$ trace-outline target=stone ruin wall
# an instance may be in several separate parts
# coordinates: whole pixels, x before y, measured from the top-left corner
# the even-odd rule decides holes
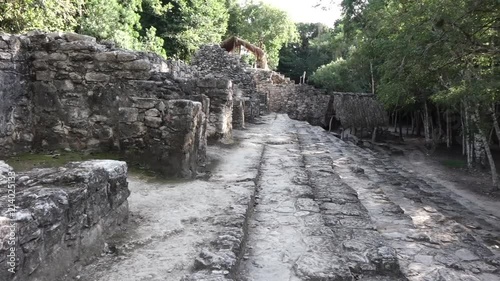
[[[257,83],[257,89],[263,99],[265,99],[268,106],[268,110],[272,112],[278,112],[288,114],[290,118],[298,120],[306,121],[313,125],[327,127],[329,118],[332,114],[333,95],[330,95],[326,90],[318,89],[310,85],[300,84],[295,84],[295,82],[274,71],[262,70],[257,70],[255,76]]]
[[[191,64],[198,69],[200,75],[205,77],[222,78],[231,80],[234,84],[233,113],[232,126],[235,128],[243,128],[246,121],[252,121],[265,112],[264,105],[261,104],[260,94],[257,90],[257,85],[254,76],[254,69],[242,61],[240,57],[229,53],[218,45],[206,45],[201,47],[195,55]]]
[[[130,193],[127,181],[127,167],[125,162],[108,160],[95,160],[85,162],[69,164],[61,168],[37,169],[29,172],[12,174],[12,169],[1,160],[0,165],[0,280],[24,281],[33,280],[57,280],[76,264],[86,264],[102,253],[107,238],[119,230],[121,225],[127,221],[129,209],[127,199]],[[11,198],[9,190],[13,190],[14,184],[16,193],[15,200],[16,212],[13,212],[9,204]],[[15,275],[8,271],[15,261]]]
[[[152,54],[117,49],[110,45],[97,44],[95,38],[71,33],[34,33],[27,35],[0,35],[0,157],[31,151],[63,150],[119,151],[129,159],[145,161],[165,174],[187,177],[194,177],[199,166],[205,163],[207,140],[230,139],[232,134],[233,112],[240,114],[238,122],[244,123],[244,106],[239,102],[237,109],[233,108],[233,98],[238,87],[225,77],[205,75],[196,68],[179,61],[166,61]],[[70,164],[60,168],[35,170],[17,174],[15,181],[9,183],[9,175],[13,169],[0,160],[0,242],[1,280],[56,280],[75,265],[86,263],[103,251],[106,238],[116,232],[119,226],[126,221],[128,214],[127,166],[125,162],[105,160]],[[7,274],[7,256],[11,221],[16,225],[16,274]],[[16,187],[16,204],[21,208],[14,213],[8,210],[9,186],[13,183]]]
[[[61,149],[103,151],[113,150],[125,152],[132,156],[144,153],[147,160],[151,156],[165,174],[189,177],[195,174],[197,167],[204,158],[206,135],[211,138],[229,138],[231,134],[232,84],[226,80],[218,78],[202,78],[196,70],[182,62],[166,61],[154,55],[117,49],[112,46],[97,44],[95,38],[78,34],[44,33],[36,33],[26,36],[2,35],[0,39],[0,137],[0,157],[17,152]]]

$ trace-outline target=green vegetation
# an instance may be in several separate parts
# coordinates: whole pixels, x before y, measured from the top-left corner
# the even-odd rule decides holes
[[[450,147],[457,138],[461,140],[468,167],[488,162],[491,169],[494,187],[499,185],[490,145],[500,142],[500,128],[497,114],[500,97],[500,17],[500,2],[496,0],[426,0],[418,1],[396,0],[342,0],[343,18],[338,21],[332,34],[338,34],[323,49],[338,54],[312,75],[311,80],[316,85],[336,91],[373,91],[391,114],[393,123],[412,127],[412,131],[423,129],[427,144],[446,142]],[[323,0],[322,4],[327,7],[331,4],[329,0]]]
[[[27,171],[36,168],[45,168],[60,167],[70,162],[84,161],[98,159],[108,159],[125,161],[124,157],[117,153],[111,153],[113,152],[106,153],[102,152],[96,153],[70,152],[62,151],[49,154],[39,153],[24,153],[9,157],[5,161],[17,171]],[[155,173],[141,164],[134,162],[129,162],[129,171],[134,174],[149,177],[156,177],[156,173]]]
[[[172,177],[166,177],[159,174],[142,164],[136,161],[126,161],[125,157],[117,152],[93,152],[89,153],[79,152],[72,152],[60,151],[49,154],[41,153],[25,153],[16,155],[5,159],[6,163],[10,165],[14,170],[19,172],[28,171],[34,168],[48,168],[61,167],[68,163],[91,160],[101,160],[107,159],[125,161],[127,162],[129,175],[130,174],[152,183],[166,183],[171,184],[182,183],[188,181],[187,179]]]
[[[225,0],[160,0],[162,8],[159,13],[157,8],[147,3],[143,4],[143,11],[141,14],[141,25],[148,28],[155,28],[158,34],[164,41],[163,46],[168,56],[178,58],[185,60],[189,60],[192,55],[201,45],[211,43],[220,43],[227,29],[227,23],[229,18],[229,14]]]
[[[238,5],[236,1],[228,1],[230,9],[229,25],[230,27],[226,35],[228,37],[232,35],[240,37],[247,41],[254,44],[265,51],[267,55],[269,68],[275,69],[278,64],[280,49],[284,46],[298,39],[298,35],[296,25],[291,21],[286,13],[267,4],[250,2],[243,6]]]
[[[165,52],[160,49],[164,39],[156,36],[155,28],[142,28],[140,20],[143,5],[155,6],[157,11],[168,8],[162,6],[158,0],[47,0],[43,1],[33,0],[18,0],[16,1],[4,1],[0,3],[0,30],[11,33],[21,33],[33,30],[52,31],[71,31],[93,36],[100,40],[104,39],[115,41],[119,47],[138,50],[155,51],[159,54],[165,56]]]
[[[249,1],[242,6],[238,0],[43,0],[8,0],[0,3],[0,31],[11,33],[22,33],[33,30],[52,31],[70,31],[93,36],[100,40],[112,40],[120,47],[130,49],[154,52],[165,57],[167,56],[189,61],[194,52],[203,44],[218,43],[231,35],[239,36],[264,49],[268,54],[269,66],[274,67],[278,65],[280,47],[294,40],[297,36],[296,28],[285,12],[259,2]]]

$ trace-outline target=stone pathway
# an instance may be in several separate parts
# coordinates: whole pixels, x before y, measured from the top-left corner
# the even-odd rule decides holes
[[[457,196],[434,182],[416,178],[405,170],[395,166],[387,156],[373,153],[351,144],[345,143],[321,129],[304,124],[297,125],[306,142],[311,141],[317,150],[325,150],[333,160],[333,169],[343,182],[354,189],[359,194],[359,198],[368,211],[378,230],[392,247],[397,251],[399,264],[402,272],[409,280],[472,280],[500,281],[498,247],[490,247],[487,241],[500,233],[500,228],[487,222],[499,219],[489,216],[477,205],[463,206],[453,198]]]
[[[237,258],[226,245],[232,245],[236,248],[241,247],[241,242],[245,240],[243,227],[246,223],[247,212],[253,207],[253,195],[255,191],[255,184],[262,152],[264,133],[258,125],[248,130],[235,132],[235,143],[221,146],[211,146],[208,153],[213,162],[212,174],[209,180],[181,181],[165,181],[131,174],[128,179],[131,194],[129,198],[130,214],[128,228],[110,243],[110,251],[94,263],[81,269],[76,273],[68,275],[63,281],[77,280],[90,281],[177,281],[190,276],[193,271],[204,270],[212,266],[216,275],[225,276],[236,265]],[[209,256],[218,256],[226,254],[225,258],[218,262],[203,260]]]
[[[243,262],[241,276],[248,280],[303,280],[307,278],[330,280],[342,278],[349,275],[349,269],[337,257],[330,229],[324,225],[317,202],[313,198],[313,191],[309,184],[297,138],[281,115],[279,119],[273,121],[270,134],[266,142],[258,184],[257,206],[249,227],[248,254]]]
[[[132,225],[116,246],[118,253],[110,254],[80,271],[79,280],[98,281],[132,280],[213,281],[233,280],[244,281],[355,281],[500,281],[500,260],[497,240],[500,235],[500,219],[492,215],[478,205],[468,201],[430,179],[420,178],[393,163],[388,156],[372,152],[342,141],[320,128],[289,119],[286,115],[272,114],[262,118],[261,124],[250,125],[247,130],[235,131],[235,143],[229,146],[210,147],[208,152],[220,162],[214,169],[210,179],[181,183],[150,183],[140,178],[130,177]]]

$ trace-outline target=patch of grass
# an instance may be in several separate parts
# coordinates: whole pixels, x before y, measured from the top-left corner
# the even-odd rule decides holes
[[[123,160],[119,154],[115,153],[93,153],[71,152],[67,152],[57,152],[49,154],[45,153],[25,153],[16,155],[5,159],[5,162],[11,166],[17,171],[26,171],[35,168],[41,168],[60,167],[70,162],[91,160],[94,159],[102,159]]]
[[[70,162],[74,162],[101,159],[105,159],[125,161],[127,162],[128,170],[130,175],[133,175],[152,183],[165,183],[174,184],[188,181],[184,179],[163,176],[141,163],[134,161],[127,161],[124,156],[116,152],[74,152],[58,151],[50,154],[44,153],[23,153],[5,159],[6,163],[13,167],[14,170],[19,172],[28,171],[34,168],[47,168],[60,167]]]
[[[447,167],[452,168],[465,168],[467,165],[466,161],[462,160],[456,160],[448,159],[450,160],[445,160],[441,161],[442,164]]]

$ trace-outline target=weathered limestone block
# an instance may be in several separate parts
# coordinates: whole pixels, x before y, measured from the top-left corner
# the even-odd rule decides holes
[[[93,72],[89,72],[85,75],[85,79],[89,82],[104,82],[109,81],[110,77],[109,75],[103,73]]]
[[[210,140],[229,139],[232,137],[232,123],[233,101],[233,88],[231,80],[224,79],[205,78],[197,80],[197,85],[199,88],[200,93],[206,95],[210,100],[210,107],[208,121],[207,136]]]
[[[119,226],[128,220],[128,199],[127,167],[125,162],[108,160],[95,160],[86,162],[72,163],[60,168],[36,169],[25,173],[13,174],[11,169],[4,162],[0,161],[0,240],[3,246],[0,250],[0,280],[26,281],[35,280],[57,280],[69,269],[79,263],[86,263],[93,259],[103,251],[105,240],[116,232]],[[9,190],[15,190],[16,194],[15,200],[16,210],[9,209]],[[7,259],[9,254],[15,255],[14,263],[8,263]],[[8,272],[9,268],[13,268],[15,273]],[[15,229],[15,238],[10,238]]]
[[[131,61],[137,59],[137,55],[134,54],[130,52],[118,51],[116,53],[116,57],[117,61],[123,62],[127,61]]]
[[[61,51],[95,51],[100,47],[98,46],[97,46],[95,42],[89,41],[73,41],[71,42],[65,42],[60,44],[59,49]]]
[[[238,99],[234,99],[233,103],[232,122],[233,128],[237,129],[241,129],[245,127],[245,104],[243,99],[239,98]]]
[[[76,41],[88,41],[94,43],[96,42],[96,38],[89,36],[80,34],[72,33],[67,33],[66,32],[65,37],[69,42]]]
[[[49,81],[53,80],[55,76],[55,72],[51,71],[37,71],[36,74],[36,80],[43,81]]]
[[[2,40],[0,40],[0,49],[8,49],[9,47],[8,43]]]
[[[120,109],[119,107],[120,118],[120,122],[131,123],[136,122],[138,119],[139,111],[137,108],[133,108],[121,107]]]
[[[95,59],[98,61],[116,61],[117,59],[117,53],[113,51],[114,52],[106,52],[98,53],[95,55]]]
[[[151,64],[149,61],[145,60],[134,60],[136,61],[123,62],[122,67],[126,70],[148,70],[151,68]]]
[[[257,88],[253,75],[253,71],[251,67],[242,61],[240,57],[231,54],[217,45],[205,45],[200,48],[195,55],[192,62],[192,65],[198,68],[200,73],[200,77],[213,77],[219,80],[231,80],[234,85],[237,86],[239,94],[233,95],[253,102],[247,105],[256,109],[251,110],[246,106],[247,110],[244,117],[246,122],[247,121],[260,115],[260,109],[256,108],[260,105],[258,101],[259,100]]]
[[[196,175],[200,158],[198,154],[205,151],[202,141],[206,138],[204,129],[206,120],[204,116],[202,105],[201,103],[188,100],[171,100],[166,102],[165,114],[163,117],[165,124],[162,128],[162,135],[164,140],[167,145],[167,150],[163,150],[161,156],[161,160],[165,174],[170,174],[176,171],[180,171],[180,174],[185,177],[191,177]]]
[[[0,60],[11,60],[13,56],[11,53],[5,52],[0,52]]]
[[[132,97],[133,104],[132,107],[143,109],[151,109],[155,107],[160,101],[158,99],[148,98],[142,98]]]
[[[146,116],[144,122],[146,126],[155,128],[159,128],[161,126],[162,122],[162,118],[158,117],[150,116]]]
[[[52,53],[46,58],[47,60],[56,61],[64,61],[68,59],[68,55],[63,53]]]
[[[170,166],[168,174],[194,175],[196,169],[193,163],[204,164],[208,120],[212,123],[210,131],[215,138],[229,137],[231,133],[232,94],[231,82],[227,79],[212,78],[197,85],[198,70],[180,61],[166,61],[157,55],[118,49],[110,44],[100,44],[92,37],[77,34],[32,32],[27,35],[0,35],[0,101],[0,142],[0,157],[19,152],[63,149],[101,151],[117,150],[139,155],[153,147],[154,152],[149,158],[144,157],[145,164],[166,163]],[[187,113],[182,113],[180,104],[175,109],[169,108],[170,100],[197,100],[203,107],[199,111],[195,105],[184,106]],[[169,125],[167,116],[182,120]],[[173,157],[165,161],[164,151]],[[164,165],[149,165],[159,169]],[[183,153],[174,154],[175,148]],[[182,163],[177,166],[168,161]],[[179,145],[181,138],[183,145]]]

